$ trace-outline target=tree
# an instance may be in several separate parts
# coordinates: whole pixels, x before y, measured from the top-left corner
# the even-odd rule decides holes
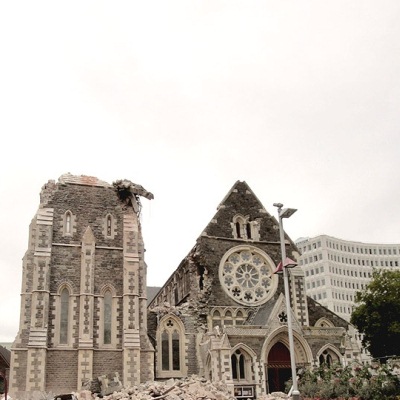
[[[351,316],[351,323],[364,335],[363,344],[369,351],[374,358],[378,358],[390,356],[400,356],[400,271],[379,270],[381,271],[374,271],[372,280],[364,290],[356,293],[356,307]]]

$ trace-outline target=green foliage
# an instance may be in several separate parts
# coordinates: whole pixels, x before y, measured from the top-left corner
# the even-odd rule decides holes
[[[306,370],[300,377],[298,384],[299,390],[303,398],[317,399],[319,400],[336,399],[385,400],[397,399],[400,392],[400,377],[394,373],[391,365],[374,363],[374,365],[369,365],[365,366],[358,364],[351,365],[344,367],[340,365],[334,365],[330,367],[324,364],[318,367]]]
[[[351,316],[351,323],[356,326],[359,332],[364,333],[363,344],[369,351],[373,357],[377,358],[389,356],[400,356],[400,271],[381,270],[373,272],[373,279],[364,291],[357,292],[355,301],[357,305]]]

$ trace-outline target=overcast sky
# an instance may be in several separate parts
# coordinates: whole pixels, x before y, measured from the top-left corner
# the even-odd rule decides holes
[[[215,212],[219,203],[237,180],[245,180],[271,214],[275,214],[274,201],[299,210],[290,220],[285,220],[285,230],[293,238],[326,234],[344,239],[375,243],[400,243],[400,4],[399,0],[232,1],[174,1],[164,0],[135,2],[71,1],[8,1],[0,4],[0,128],[1,135],[0,182],[0,270],[1,274],[0,307],[0,341],[13,341],[18,329],[23,256],[28,246],[28,225],[38,209],[41,186],[51,179],[56,180],[64,173],[91,175],[111,183],[118,179],[128,179],[143,186],[156,197],[151,201],[144,199],[142,217],[149,285],[161,286],[189,251]]]

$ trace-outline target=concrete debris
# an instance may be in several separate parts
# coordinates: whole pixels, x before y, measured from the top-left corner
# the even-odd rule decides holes
[[[178,316],[181,314],[180,309],[182,308],[181,306],[177,307],[175,306],[171,306],[169,302],[164,302],[163,305],[157,306],[152,308],[150,311],[156,313],[161,317],[167,314],[174,314]]]
[[[129,388],[124,388],[107,395],[91,394],[91,391],[85,390],[74,394],[78,400],[100,400],[101,397],[104,400],[183,400],[236,400],[229,392],[227,385],[223,382],[216,382],[212,383],[206,379],[194,376],[183,379],[170,379],[166,381],[154,381],[145,383]]]
[[[99,379],[95,379],[87,380],[82,383],[82,390],[87,391],[88,391],[91,393],[101,393],[101,384],[100,377]]]
[[[257,399],[262,400],[276,400],[285,399],[289,399],[292,397],[288,397],[288,395],[282,392],[272,392],[272,393],[265,395],[262,396]]]
[[[131,181],[125,179],[123,180],[118,180],[114,182],[113,181],[113,185],[122,200],[124,200],[128,197],[133,195],[137,196],[138,195],[146,198],[150,200],[154,198],[153,194],[144,189],[142,186],[131,182]]]
[[[221,381],[217,382],[211,382],[203,378],[194,375],[190,377],[182,379],[170,379],[166,381],[156,381],[144,383],[138,386],[128,388],[124,388],[111,394],[102,397],[103,400],[197,400],[237,400],[230,392],[226,383]],[[290,399],[287,394],[280,392],[274,392],[267,395],[261,396],[260,400],[275,400]],[[101,400],[95,395],[93,395],[88,391],[75,394],[78,400]]]
[[[37,392],[35,397],[31,394],[26,397],[15,399],[18,400],[113,400],[237,400],[230,392],[227,384],[223,381],[213,382],[194,375],[190,377],[181,379],[170,379],[166,381],[153,381],[140,384],[140,385],[127,388],[123,388],[120,384],[118,374],[114,374],[116,375],[111,379],[105,376],[99,378],[99,383],[101,383],[101,390],[94,393],[89,389],[85,389],[75,393],[60,395],[54,395]],[[290,399],[287,394],[280,392],[273,392],[273,393],[259,397],[258,400],[275,400]],[[93,385],[93,382],[88,381],[87,386]],[[7,395],[7,399],[12,399]]]
[[[97,379],[100,381],[101,385],[101,393],[104,397],[104,395],[108,395],[112,393],[120,391],[123,387],[121,382],[119,378],[119,374],[116,372],[113,377],[110,377],[106,375],[101,376]]]

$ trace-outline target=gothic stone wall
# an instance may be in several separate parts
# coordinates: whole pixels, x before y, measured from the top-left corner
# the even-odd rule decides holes
[[[49,312],[47,318],[47,342],[45,388],[49,391],[59,392],[64,389],[69,391],[77,389],[79,334],[79,298],[81,290],[81,268],[83,235],[88,227],[92,230],[96,243],[94,263],[94,297],[93,318],[90,322],[93,328],[93,346],[94,352],[93,373],[94,377],[101,374],[118,372],[122,376],[123,355],[122,351],[123,331],[123,309],[122,305],[123,287],[123,267],[124,263],[123,252],[123,227],[124,215],[133,212],[125,202],[120,201],[113,187],[49,183],[42,189],[40,210],[44,208],[50,210],[53,217],[47,225],[52,227],[52,231],[48,238],[50,242],[47,247],[51,246],[51,258],[49,272]],[[38,289],[33,287],[33,273],[36,266],[35,247],[41,239],[38,235],[38,227],[35,217],[30,225],[28,250],[24,258],[22,294],[22,325],[14,347],[22,350],[14,351],[13,358],[14,380],[12,384],[15,391],[26,391],[27,367],[27,350],[32,311],[32,291]],[[99,312],[99,296],[104,285],[112,285],[115,290],[116,314],[113,319],[117,324],[113,349],[97,353],[96,349],[105,348],[100,342],[101,316]],[[69,323],[72,328],[68,345],[59,346],[56,318],[60,287],[64,284],[68,284],[73,305]],[[139,284],[139,296],[144,296],[146,292],[145,264],[142,259],[139,264],[140,271]],[[67,211],[71,212],[71,233],[65,234],[65,215]],[[113,217],[112,235],[106,235],[106,222],[108,213]],[[143,244],[139,236],[138,250],[139,257],[143,256]],[[142,321],[146,310],[140,309],[139,313]],[[148,354],[143,359],[148,368]]]
[[[14,388],[18,388],[18,391],[26,391],[26,382],[27,360],[27,350],[19,350],[12,352],[11,358],[11,363],[15,371],[14,380],[9,382],[9,386]]]
[[[122,351],[113,351],[94,351],[93,358],[93,376],[98,377],[104,375],[113,374],[117,372],[121,378],[122,376]]]
[[[58,351],[54,350],[55,351],[48,351],[47,354],[46,383],[46,391],[58,394],[64,393],[69,391],[73,388],[77,386],[78,355],[77,351],[71,350]]]

